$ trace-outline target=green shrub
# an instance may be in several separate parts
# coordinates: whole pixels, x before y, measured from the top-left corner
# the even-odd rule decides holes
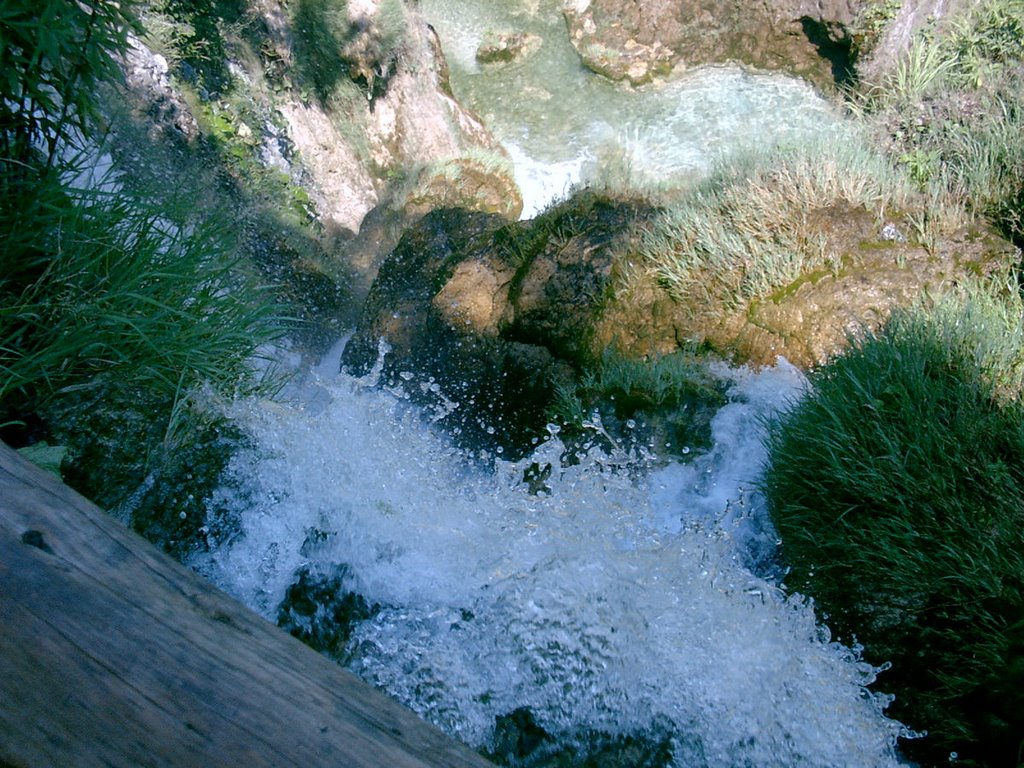
[[[175,218],[166,200],[158,208],[120,192],[63,188],[51,182],[29,186],[4,175],[0,177],[0,274],[0,402],[15,396],[39,403],[65,392],[101,387],[107,379],[130,379],[140,386],[172,397],[204,382],[228,394],[251,378],[247,359],[267,337],[267,323],[273,305],[252,303],[253,288],[241,277],[222,232],[224,221],[211,217]]]
[[[1024,56],[1024,0],[984,0],[970,8],[955,21],[949,33],[938,44],[945,56],[955,62],[951,77],[956,84],[966,87],[978,88],[993,78],[999,78],[1005,68],[1018,64]]]
[[[241,0],[158,0],[149,4],[150,19],[159,13],[167,31],[162,48],[169,54],[172,66],[186,80],[207,91],[217,93],[229,87],[232,79],[227,63],[230,42],[224,34],[226,25],[240,25],[245,14],[245,3]]]
[[[0,423],[8,426],[4,437],[19,442],[27,437],[10,423],[45,424],[45,435],[70,447],[66,477],[81,491],[107,508],[125,506],[126,517],[162,494],[164,501],[177,498],[153,482],[182,484],[181,476],[200,477],[199,461],[187,467],[180,458],[202,452],[204,465],[216,465],[207,446],[226,446],[216,437],[221,427],[200,403],[259,390],[274,383],[252,371],[252,357],[282,332],[276,308],[241,270],[226,232],[225,215],[187,215],[164,199],[159,206],[122,192],[64,188],[54,175],[30,182],[0,172]],[[178,528],[186,493],[174,504],[149,505],[148,517],[162,514]],[[183,551],[187,546],[183,535],[159,536],[153,523],[134,520],[166,546]],[[193,509],[192,528],[199,529],[201,516]],[[148,476],[149,486],[141,496],[135,492]]]
[[[763,483],[790,571],[786,584],[815,598],[822,618],[845,642],[862,642],[867,661],[893,664],[877,685],[896,696],[889,713],[928,736],[905,745],[911,756],[928,764],[944,764],[952,751],[967,765],[1017,766],[1024,743],[1024,659],[1020,634],[1024,611],[1024,408],[1019,399],[1024,346],[1020,300],[1014,296],[1009,311],[990,295],[976,292],[931,314],[915,312],[896,315],[882,330],[855,343],[848,353],[811,375],[810,393],[772,426],[768,439],[770,460]]]
[[[1024,124],[1024,90],[1020,75],[1024,62],[1024,0],[984,0],[972,5],[937,30],[928,28],[918,33],[905,57],[879,83],[868,84],[859,108],[869,114],[892,153],[946,210],[961,209],[988,218],[1017,243],[1024,242]]]
[[[118,78],[120,72],[115,56],[126,49],[128,32],[139,30],[132,0],[113,2],[106,0],[8,0],[0,6],[0,118],[0,157],[25,161],[34,148],[44,148],[45,166],[52,166],[63,144],[87,131],[96,111],[94,91],[98,83]]]

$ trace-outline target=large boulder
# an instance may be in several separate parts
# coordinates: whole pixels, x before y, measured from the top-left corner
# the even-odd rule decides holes
[[[610,292],[617,255],[629,249],[634,224],[650,216],[652,209],[586,193],[529,222],[509,223],[500,216],[456,210],[439,210],[425,216],[404,235],[397,248],[383,263],[355,332],[344,353],[342,362],[351,373],[366,374],[376,363],[381,338],[391,350],[383,357],[383,381],[442,407],[440,422],[478,446],[525,446],[544,430],[546,409],[554,383],[571,379],[574,370],[600,360],[602,347],[594,335],[597,319],[612,300]]]
[[[852,28],[863,2],[859,0],[782,0],[770,3],[751,0],[618,0],[577,0],[564,9],[571,39],[586,66],[610,78],[640,84],[680,66],[692,67],[711,63],[738,62],[769,70],[780,70],[802,76],[822,86],[844,81],[851,76]]]

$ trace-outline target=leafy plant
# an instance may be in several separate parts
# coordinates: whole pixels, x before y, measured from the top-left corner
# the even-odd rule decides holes
[[[770,461],[763,483],[790,571],[788,585],[815,598],[825,622],[845,640],[862,642],[866,660],[893,665],[877,685],[897,695],[889,712],[929,736],[905,745],[911,757],[936,765],[955,751],[967,765],[1016,766],[1024,730],[1024,710],[1019,706],[1024,677],[1018,626],[1024,616],[1024,407],[1019,400],[1024,349],[1019,296],[1013,294],[1008,305],[991,292],[976,290],[959,299],[944,301],[934,313],[918,311],[896,315],[880,332],[858,341],[848,353],[811,375],[811,393],[771,427],[768,442]]]
[[[98,387],[111,378],[127,379],[170,396],[206,381],[228,395],[250,378],[247,359],[268,336],[272,304],[252,302],[253,288],[245,284],[217,219],[197,217],[173,219],[166,200],[157,208],[117,191],[65,188],[53,182],[29,186],[5,176],[0,179],[0,240],[5,246],[0,255],[0,271],[5,277],[0,286],[0,402],[14,396],[40,403],[60,393]]]
[[[942,46],[935,43],[928,37],[919,37],[914,39],[907,54],[898,61],[896,67],[883,87],[883,93],[888,97],[904,102],[913,102],[920,99],[941,85],[944,77],[954,70],[956,64],[955,59],[949,56]]]
[[[1024,3],[1020,0],[984,0],[957,19],[950,32],[941,42],[942,49],[956,62],[953,77],[958,84],[967,87],[978,88],[994,78],[998,78],[1001,70],[1015,62],[1019,62],[1024,54]]]
[[[126,49],[128,33],[140,31],[133,1],[111,2],[107,0],[9,0],[0,5],[0,119],[0,157],[24,163],[35,150],[42,150],[45,167],[52,167],[64,145],[77,146],[96,114],[95,88],[98,83],[115,79],[120,75],[115,54]],[[8,166],[5,171],[10,174],[16,167]]]
[[[1024,93],[1020,81],[1020,67],[1024,65],[1024,2],[1020,0],[981,0],[953,18],[944,26],[919,32],[907,56],[882,82],[870,85],[856,108],[876,126],[895,157],[901,158],[939,207],[951,212],[957,208],[991,220],[1009,237],[1019,242],[1024,239],[1021,210],[1024,199],[1024,142],[1020,116],[1024,115]]]
[[[347,81],[358,84],[370,100],[382,94],[393,71],[407,34],[405,11],[401,0],[383,0],[371,18],[350,19],[346,0],[298,0],[292,15],[296,61],[302,80],[311,85],[318,99],[325,104],[335,95],[335,91]]]
[[[0,8],[4,77],[0,79],[0,354],[0,419],[4,439],[28,445],[50,436],[68,447],[64,476],[104,506],[138,509],[144,496],[162,501],[151,509],[166,517],[173,488],[199,489],[197,456],[204,452],[215,456],[205,463],[215,467],[227,450],[218,439],[219,421],[202,404],[212,399],[263,390],[274,383],[252,369],[251,359],[284,331],[275,307],[242,266],[226,212],[203,209],[163,188],[151,197],[129,189],[115,171],[101,169],[111,161],[103,143],[94,138],[98,111],[97,87],[117,76],[116,59],[126,52],[128,31],[137,29],[131,3],[57,2],[31,3],[16,0]]]

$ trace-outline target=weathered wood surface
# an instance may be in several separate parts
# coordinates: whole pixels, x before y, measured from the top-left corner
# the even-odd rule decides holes
[[[344,670],[244,608],[0,443],[0,766],[226,766],[246,768],[261,766],[336,766],[341,767],[486,766],[490,764]]]

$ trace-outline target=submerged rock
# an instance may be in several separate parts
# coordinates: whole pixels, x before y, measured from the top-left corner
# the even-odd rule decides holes
[[[542,43],[541,39],[536,35],[524,32],[504,32],[500,33],[488,32],[478,48],[476,54],[476,60],[482,64],[508,63],[528,55],[539,48]]]
[[[614,736],[590,731],[575,734],[569,739],[555,737],[537,723],[532,711],[526,707],[521,707],[495,719],[493,746],[482,753],[500,766],[529,766],[533,768],[567,768],[571,766],[583,766],[587,768],[666,768],[674,764],[671,737],[653,727],[650,733]]]
[[[343,662],[347,657],[346,647],[356,624],[369,618],[379,609],[345,585],[349,575],[349,568],[342,563],[331,573],[325,574],[310,566],[305,566],[296,572],[294,581],[288,588],[278,611],[277,623],[284,630],[319,652]]]

